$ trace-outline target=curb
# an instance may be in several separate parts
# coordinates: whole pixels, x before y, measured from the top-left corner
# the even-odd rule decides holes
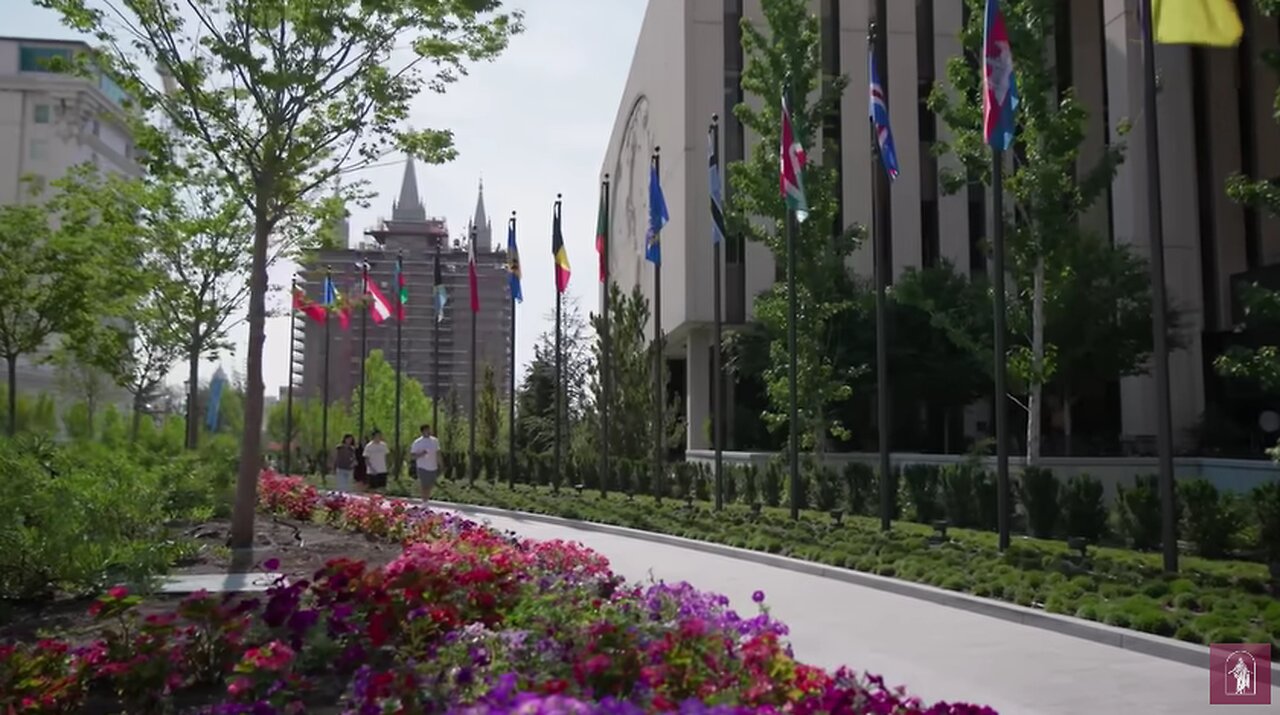
[[[573,520],[547,515],[433,500],[433,505],[461,512],[529,520],[571,528],[633,538],[683,548],[839,581],[933,603],[1175,662],[1206,669],[1210,666],[1208,647],[1086,620],[979,597],[922,584],[756,551],[692,539],[595,522]],[[1280,683],[1280,661],[1271,663],[1271,683]]]

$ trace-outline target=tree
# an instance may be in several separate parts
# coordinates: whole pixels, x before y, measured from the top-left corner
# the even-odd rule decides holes
[[[460,407],[457,392],[452,386],[446,394],[442,412],[445,423],[440,436],[441,446],[444,451],[449,452],[460,450],[462,445],[463,413]]]
[[[367,429],[381,429],[386,437],[388,444],[394,444],[393,434],[395,423],[395,371],[393,366],[387,362],[381,350],[372,350],[366,360],[366,397],[365,404]],[[431,402],[418,380],[402,375],[400,454],[391,454],[389,465],[402,463],[410,445],[419,433],[419,426],[429,420],[432,410]],[[358,385],[351,395],[351,405],[359,405],[360,389]]]
[[[63,350],[53,356],[53,361],[56,367],[56,380],[59,390],[64,394],[77,398],[77,403],[86,408],[90,422],[95,418],[103,400],[108,398],[113,386],[109,373],[99,368],[81,361],[68,351]]]
[[[33,196],[26,202],[0,206],[0,355],[7,363],[8,430],[11,435],[17,431],[17,362],[20,357],[43,361],[63,348],[70,356],[92,367],[108,367],[125,343],[122,326],[107,319],[123,315],[134,295],[133,281],[137,250],[130,207],[114,200],[120,180],[99,177],[90,167],[77,167],[53,184],[54,194],[42,201]]]
[[[425,87],[440,93],[465,70],[464,62],[493,59],[520,27],[520,13],[501,14],[499,0],[421,0],[405,3],[373,3],[350,0],[322,0],[301,5],[287,0],[191,0],[180,5],[160,0],[121,0],[105,10],[89,7],[89,0],[37,0],[37,4],[58,10],[71,28],[93,34],[103,46],[103,56],[97,59],[144,109],[160,114],[194,150],[195,161],[216,169],[219,180],[253,218],[252,262],[249,282],[246,416],[231,533],[231,546],[245,549],[252,544],[264,395],[262,369],[269,247],[274,234],[315,232],[320,203],[318,192],[342,174],[371,163],[395,145],[429,163],[453,158],[452,134],[442,130],[404,131],[399,128],[409,115],[411,102]],[[168,164],[176,153],[155,131],[143,134],[144,152],[152,165]],[[393,50],[408,43],[415,57],[404,67],[391,66]],[[150,84],[152,68],[158,69],[169,91]],[[348,183],[344,190],[349,198],[357,184]]]
[[[1071,253],[1087,233],[1079,219],[1103,196],[1123,158],[1123,145],[1111,142],[1096,160],[1088,161],[1079,152],[1086,133],[1087,112],[1070,88],[1057,88],[1055,73],[1045,47],[1050,46],[1058,3],[1054,0],[1010,0],[1002,4],[1016,65],[1020,103],[1016,113],[1017,135],[1012,172],[1006,175],[1005,186],[1013,199],[1016,215],[1006,230],[1013,290],[1009,304],[1009,327],[1020,342],[1009,355],[1009,369],[1023,384],[1028,399],[1020,405],[1027,410],[1027,464],[1034,464],[1040,456],[1042,392],[1058,368],[1059,346],[1046,339],[1047,303],[1057,299],[1062,283],[1072,275]],[[930,105],[952,132],[951,141],[937,143],[938,153],[954,153],[964,168],[942,171],[943,189],[954,193],[974,180],[990,184],[990,152],[983,139],[981,69],[961,55],[948,62],[946,87],[940,84],[931,94]],[[983,0],[968,0],[970,20],[962,33],[962,44],[968,56],[981,56],[985,13]]]
[[[526,452],[545,453],[551,450],[554,442],[555,384],[555,372],[554,353],[547,350],[541,340],[534,345],[534,355],[516,392],[516,439],[518,447]]]
[[[147,411],[147,407],[156,397],[161,386],[181,353],[182,345],[182,335],[178,326],[171,322],[168,316],[156,307],[156,299],[154,292],[142,301],[132,319],[133,348],[121,371],[121,381],[133,399],[133,412],[132,433],[135,441],[143,414]],[[194,412],[188,411],[187,421],[197,421]]]
[[[479,449],[483,452],[493,453],[497,451],[501,428],[501,401],[498,396],[495,373],[492,365],[486,364],[483,373],[483,379],[477,407],[479,424]]]
[[[768,246],[779,268],[785,267],[787,257],[785,237],[786,208],[778,187],[778,151],[781,128],[780,96],[788,84],[796,132],[812,158],[821,121],[836,108],[848,80],[843,76],[822,78],[818,20],[810,14],[808,0],[762,0],[767,33],[742,20],[742,48],[747,61],[741,82],[743,91],[755,99],[735,106],[734,114],[759,139],[746,161],[729,164],[730,204],[727,208],[731,232]],[[851,397],[850,383],[862,366],[842,364],[833,358],[831,349],[841,328],[837,315],[848,309],[853,284],[845,263],[857,246],[861,227],[837,225],[840,198],[837,193],[838,166],[810,163],[803,178],[810,215],[796,232],[796,286],[799,308],[797,336],[798,403],[802,443],[823,450],[828,436],[844,437],[845,429],[831,414],[829,407]],[[787,425],[789,400],[786,284],[782,281],[755,298],[755,312],[771,341],[770,360],[764,376],[773,411],[765,416],[774,430]]]

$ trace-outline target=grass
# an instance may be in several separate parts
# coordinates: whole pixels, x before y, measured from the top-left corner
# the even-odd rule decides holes
[[[1163,575],[1159,555],[1109,548],[1091,548],[1084,558],[1061,542],[1016,536],[1008,552],[1000,554],[994,533],[950,528],[943,543],[931,543],[932,528],[918,524],[896,521],[891,532],[880,532],[878,519],[849,515],[838,526],[828,514],[803,511],[800,521],[792,521],[786,510],[766,507],[758,515],[741,505],[732,505],[717,514],[708,503],[695,501],[690,509],[683,500],[665,499],[660,504],[650,497],[614,494],[605,499],[590,491],[580,495],[567,487],[555,494],[548,488],[478,482],[474,487],[451,479],[437,489],[437,499],[623,526],[792,557],[924,584],[1197,643],[1230,642],[1268,642],[1280,648],[1280,602],[1267,594],[1268,572],[1262,564],[1183,557],[1176,577]],[[392,491],[407,494],[407,483],[392,486]]]

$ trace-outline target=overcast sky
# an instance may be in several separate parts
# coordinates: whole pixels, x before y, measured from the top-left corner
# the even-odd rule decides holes
[[[565,238],[573,270],[570,288],[585,308],[595,308],[594,238],[599,173],[647,0],[518,0],[508,4],[526,10],[526,33],[514,38],[508,51],[493,63],[477,66],[444,96],[426,93],[417,99],[410,117],[412,126],[453,129],[460,156],[445,166],[418,166],[418,184],[428,214],[447,217],[451,234],[459,237],[473,212],[480,178],[484,180],[486,208],[493,221],[495,241],[505,240],[505,219],[514,210],[519,213],[524,302],[518,307],[517,356],[522,367],[532,356],[534,339],[549,326],[547,316],[554,304],[550,235],[551,205],[557,192],[563,193]],[[352,240],[390,214],[404,168],[399,163],[361,172],[379,195],[368,209],[351,207]],[[34,38],[75,38],[52,12],[29,5],[29,0],[16,0],[17,8],[7,8],[6,35]],[[287,381],[288,317],[268,320],[264,376],[269,396]],[[228,373],[243,373],[247,332],[242,324],[233,334],[238,352],[221,360]],[[273,284],[286,284],[293,267],[280,264],[272,273]],[[269,296],[269,307],[283,307],[284,295]],[[421,296],[411,302],[428,310],[429,298]],[[202,370],[204,380],[213,373],[212,365]],[[179,384],[186,378],[176,373],[171,381]]]

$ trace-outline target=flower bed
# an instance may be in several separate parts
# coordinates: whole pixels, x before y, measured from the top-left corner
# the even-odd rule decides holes
[[[300,480],[264,474],[260,497],[264,509],[405,543],[403,554],[382,570],[345,560],[332,561],[311,580],[279,584],[261,599],[194,595],[173,613],[136,617],[141,598],[117,587],[94,603],[95,617],[114,625],[99,639],[81,646],[54,640],[0,646],[0,712],[44,713],[194,711],[231,714],[317,712],[378,713],[422,712],[487,713],[795,712],[930,714],[993,713],[987,707],[944,704],[928,706],[875,678],[843,670],[831,673],[796,662],[785,640],[787,628],[770,617],[759,592],[760,614],[747,618],[729,610],[727,598],[702,593],[685,584],[629,585],[611,573],[605,558],[577,544],[522,540],[467,520],[387,499],[324,496]]]

